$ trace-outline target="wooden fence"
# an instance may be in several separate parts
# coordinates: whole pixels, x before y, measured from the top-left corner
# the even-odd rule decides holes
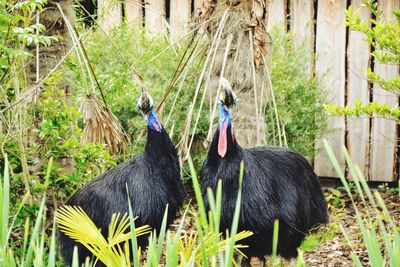
[[[270,0],[267,28],[277,25],[292,33],[297,46],[305,41],[309,51],[309,61],[305,63],[311,75],[323,75],[325,84],[329,91],[328,101],[342,106],[360,98],[364,104],[372,100],[387,103],[391,106],[399,106],[399,95],[392,94],[365,80],[367,67],[371,67],[383,76],[388,78],[399,75],[399,66],[374,64],[370,57],[370,46],[362,40],[366,37],[359,33],[348,29],[345,25],[345,9],[351,4],[355,9],[361,6],[362,0]],[[369,180],[378,181],[393,181],[398,179],[399,164],[398,145],[398,126],[394,121],[381,118],[356,118],[346,119],[342,117],[330,118],[329,124],[330,132],[325,137],[331,145],[343,171],[346,171],[345,161],[341,147],[346,146],[350,153],[352,158]],[[160,32],[169,30],[172,40],[188,31],[188,24],[193,10],[201,4],[202,0],[127,0],[122,4],[112,4],[110,9],[110,0],[98,0],[99,19],[106,29],[122,20],[122,12],[129,23],[144,23],[150,30]],[[319,151],[315,158],[315,171],[319,176],[335,177],[337,175],[323,149],[321,140],[316,140],[316,147]],[[400,0],[378,0],[378,8],[382,10],[385,18],[393,18],[392,11],[400,8]],[[360,15],[366,20],[371,19],[371,13],[364,8]]]

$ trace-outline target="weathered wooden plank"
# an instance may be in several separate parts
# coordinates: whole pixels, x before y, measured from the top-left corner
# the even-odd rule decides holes
[[[111,29],[113,27],[121,22],[122,18],[122,8],[120,3],[110,0],[98,0],[98,12],[99,16],[98,17],[99,23],[104,30],[107,31]]]
[[[194,10],[195,10],[199,7],[200,7],[203,1],[204,0],[193,0],[194,4]]]
[[[347,87],[348,105],[353,106],[355,100],[360,99],[365,104],[369,103],[369,96],[370,92],[368,86],[368,82],[366,78],[369,65],[370,53],[370,46],[365,40],[365,35],[357,31],[350,30],[349,35],[349,40],[347,53],[348,57],[348,65],[347,74],[348,80]],[[366,177],[368,177],[369,171],[369,125],[369,117],[363,117],[361,118],[347,118],[347,125],[348,132],[347,139],[347,147],[354,163],[357,164]],[[360,10],[360,15],[364,21],[369,21],[371,17],[371,12],[366,7]],[[354,9],[360,8],[364,0],[352,0],[351,3]]]
[[[396,123],[391,120],[380,118],[373,118],[371,128],[371,147],[370,176],[371,180],[386,181],[394,181],[395,156],[397,141],[397,136]],[[373,87],[373,100],[382,103],[386,103],[390,106],[398,106],[398,96],[388,92],[375,84]],[[393,19],[392,10],[400,8],[400,1],[386,0],[378,1],[378,8],[383,11],[383,17],[386,19]],[[374,66],[374,70],[384,78],[392,78],[399,75],[399,66],[385,65],[376,63]]]
[[[150,30],[150,31],[163,33],[166,29],[166,9],[165,0],[146,0],[145,3],[145,24],[146,28]]]
[[[346,7],[346,0],[338,0],[334,1],[318,1],[317,20],[316,47],[316,73],[322,77],[328,90],[327,102],[343,106],[345,101],[345,61],[346,35],[345,16],[344,11]],[[323,137],[330,143],[341,168],[345,170],[345,163],[342,148],[345,143],[345,121],[343,117],[334,117],[329,120],[329,133]],[[333,167],[325,150],[322,140],[316,140],[317,155],[316,155],[314,168],[318,176],[338,177]]]
[[[140,0],[125,0],[125,14],[127,21],[129,25],[141,25],[142,23],[142,6],[145,4]]]
[[[191,1],[189,0],[173,0],[175,1],[170,1],[170,26],[171,40],[174,41],[176,40],[185,33],[187,32],[188,27],[187,27],[190,20],[191,14]]]
[[[267,17],[268,15],[267,30],[269,31],[275,26],[286,30],[287,28],[287,13],[286,15],[287,0],[271,0],[269,4]]]
[[[295,46],[298,48],[303,45],[304,45],[307,52],[307,61],[305,64],[311,77],[313,71],[314,45],[314,2],[311,0],[291,0],[291,30],[295,42]]]

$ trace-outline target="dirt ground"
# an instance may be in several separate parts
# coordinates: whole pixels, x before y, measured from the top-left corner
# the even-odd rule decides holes
[[[354,266],[351,256],[351,250],[346,240],[339,227],[339,222],[346,229],[353,244],[353,247],[364,266],[370,266],[366,249],[362,242],[362,237],[356,219],[353,207],[349,198],[344,193],[341,197],[342,201],[340,207],[336,207],[330,204],[329,206],[330,218],[330,223],[317,231],[317,234],[323,235],[327,233],[328,238],[311,251],[305,251],[303,255],[304,260],[307,266],[319,266],[336,267]],[[394,192],[392,189],[379,190],[395,222],[400,222],[400,201],[399,192]],[[371,209],[364,206],[360,198],[355,193],[354,198],[359,210],[362,214],[371,213]],[[190,215],[185,218],[184,230],[188,232],[193,230],[194,222]],[[172,228],[176,227],[179,222],[180,218],[178,218],[175,224],[172,225]],[[329,195],[329,190],[325,190],[324,194]]]
[[[338,227],[338,222],[340,222],[348,232],[350,238],[353,242],[353,247],[363,266],[370,266],[367,252],[365,247],[362,242],[362,237],[356,219],[353,207],[349,198],[346,195],[345,202],[345,208],[340,208],[330,207],[330,220],[331,222],[327,228],[328,231],[333,231],[336,233],[333,239],[325,241],[313,251],[303,253],[307,266],[324,266],[335,267],[354,266],[351,256],[351,249],[348,245],[343,234],[341,233],[340,229],[331,229]],[[392,216],[393,220],[398,224],[400,221],[400,203],[399,192],[394,192],[386,189],[380,191],[387,207]],[[370,208],[365,208],[360,198],[355,195],[355,200],[358,208],[362,214],[364,213],[370,212]]]

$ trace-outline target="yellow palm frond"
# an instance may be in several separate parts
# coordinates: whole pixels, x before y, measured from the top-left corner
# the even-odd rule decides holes
[[[105,239],[100,230],[83,210],[81,207],[71,206],[65,205],[57,211],[56,221],[60,230],[75,241],[80,243],[88,249],[97,259],[101,261],[107,266],[130,266],[130,261],[129,240],[131,236],[130,232],[128,231],[130,226],[129,222],[129,218],[127,214],[124,214],[121,218],[120,214],[113,214],[110,222],[108,240]],[[150,233],[150,227],[146,225],[135,228],[136,236],[139,236]]]
[[[193,256],[194,257],[194,261],[197,266],[202,266],[201,262],[203,258],[200,242],[198,239],[198,232],[192,232],[188,235],[186,232],[180,240],[178,248],[180,256],[185,262],[189,262]],[[217,255],[222,252],[226,251],[228,248],[228,239],[221,239],[222,233],[208,232],[203,238],[203,243],[205,244],[207,259]],[[239,250],[248,246],[243,245],[236,243],[254,234],[250,231],[243,231],[236,234],[234,238],[235,240],[235,250],[242,255],[244,254]]]
[[[191,257],[197,242],[198,234],[197,232],[191,232],[189,235],[185,232],[184,236],[181,239],[179,243],[179,249],[181,257],[187,262],[189,261]]]

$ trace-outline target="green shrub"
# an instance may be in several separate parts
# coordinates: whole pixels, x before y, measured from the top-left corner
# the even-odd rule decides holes
[[[325,91],[320,82],[317,78],[311,78],[306,66],[308,58],[308,53],[305,46],[295,49],[293,40],[290,33],[287,34],[274,27],[271,34],[273,40],[272,51],[271,78],[279,117],[284,127],[288,146],[305,156],[314,156],[314,140],[322,135],[326,129],[326,121],[327,117],[324,111],[323,102],[325,99]],[[272,105],[267,105],[266,110],[265,117],[267,124],[267,139],[269,143],[273,143],[273,140],[278,138],[276,133],[278,133],[274,117],[269,115],[273,110]]]
[[[123,126],[132,142],[130,154],[140,153],[145,143],[145,123],[142,116],[137,108],[137,101],[142,89],[138,87],[133,78],[130,70],[108,39],[101,31],[94,31],[85,38],[84,43],[98,79],[104,93],[106,102]],[[185,42],[168,49],[170,42],[165,38],[156,35],[147,36],[142,28],[131,28],[123,24],[112,30],[109,37],[114,42],[128,62],[139,72],[148,88],[150,93],[154,99],[155,105],[158,106],[172,79],[185,49]],[[168,115],[179,87],[179,82],[171,91],[166,101],[161,117],[161,121],[177,142],[185,122],[187,109],[191,102],[196,83],[192,83],[189,89],[181,90],[179,97],[167,125]],[[67,66],[75,76],[79,94],[86,93],[86,83],[80,75],[80,66],[76,59],[72,59]],[[197,80],[198,76],[195,67],[197,61],[195,61],[189,71],[185,81],[188,85],[192,80]],[[207,116],[203,116],[197,131],[201,136],[205,136],[208,125]]]

